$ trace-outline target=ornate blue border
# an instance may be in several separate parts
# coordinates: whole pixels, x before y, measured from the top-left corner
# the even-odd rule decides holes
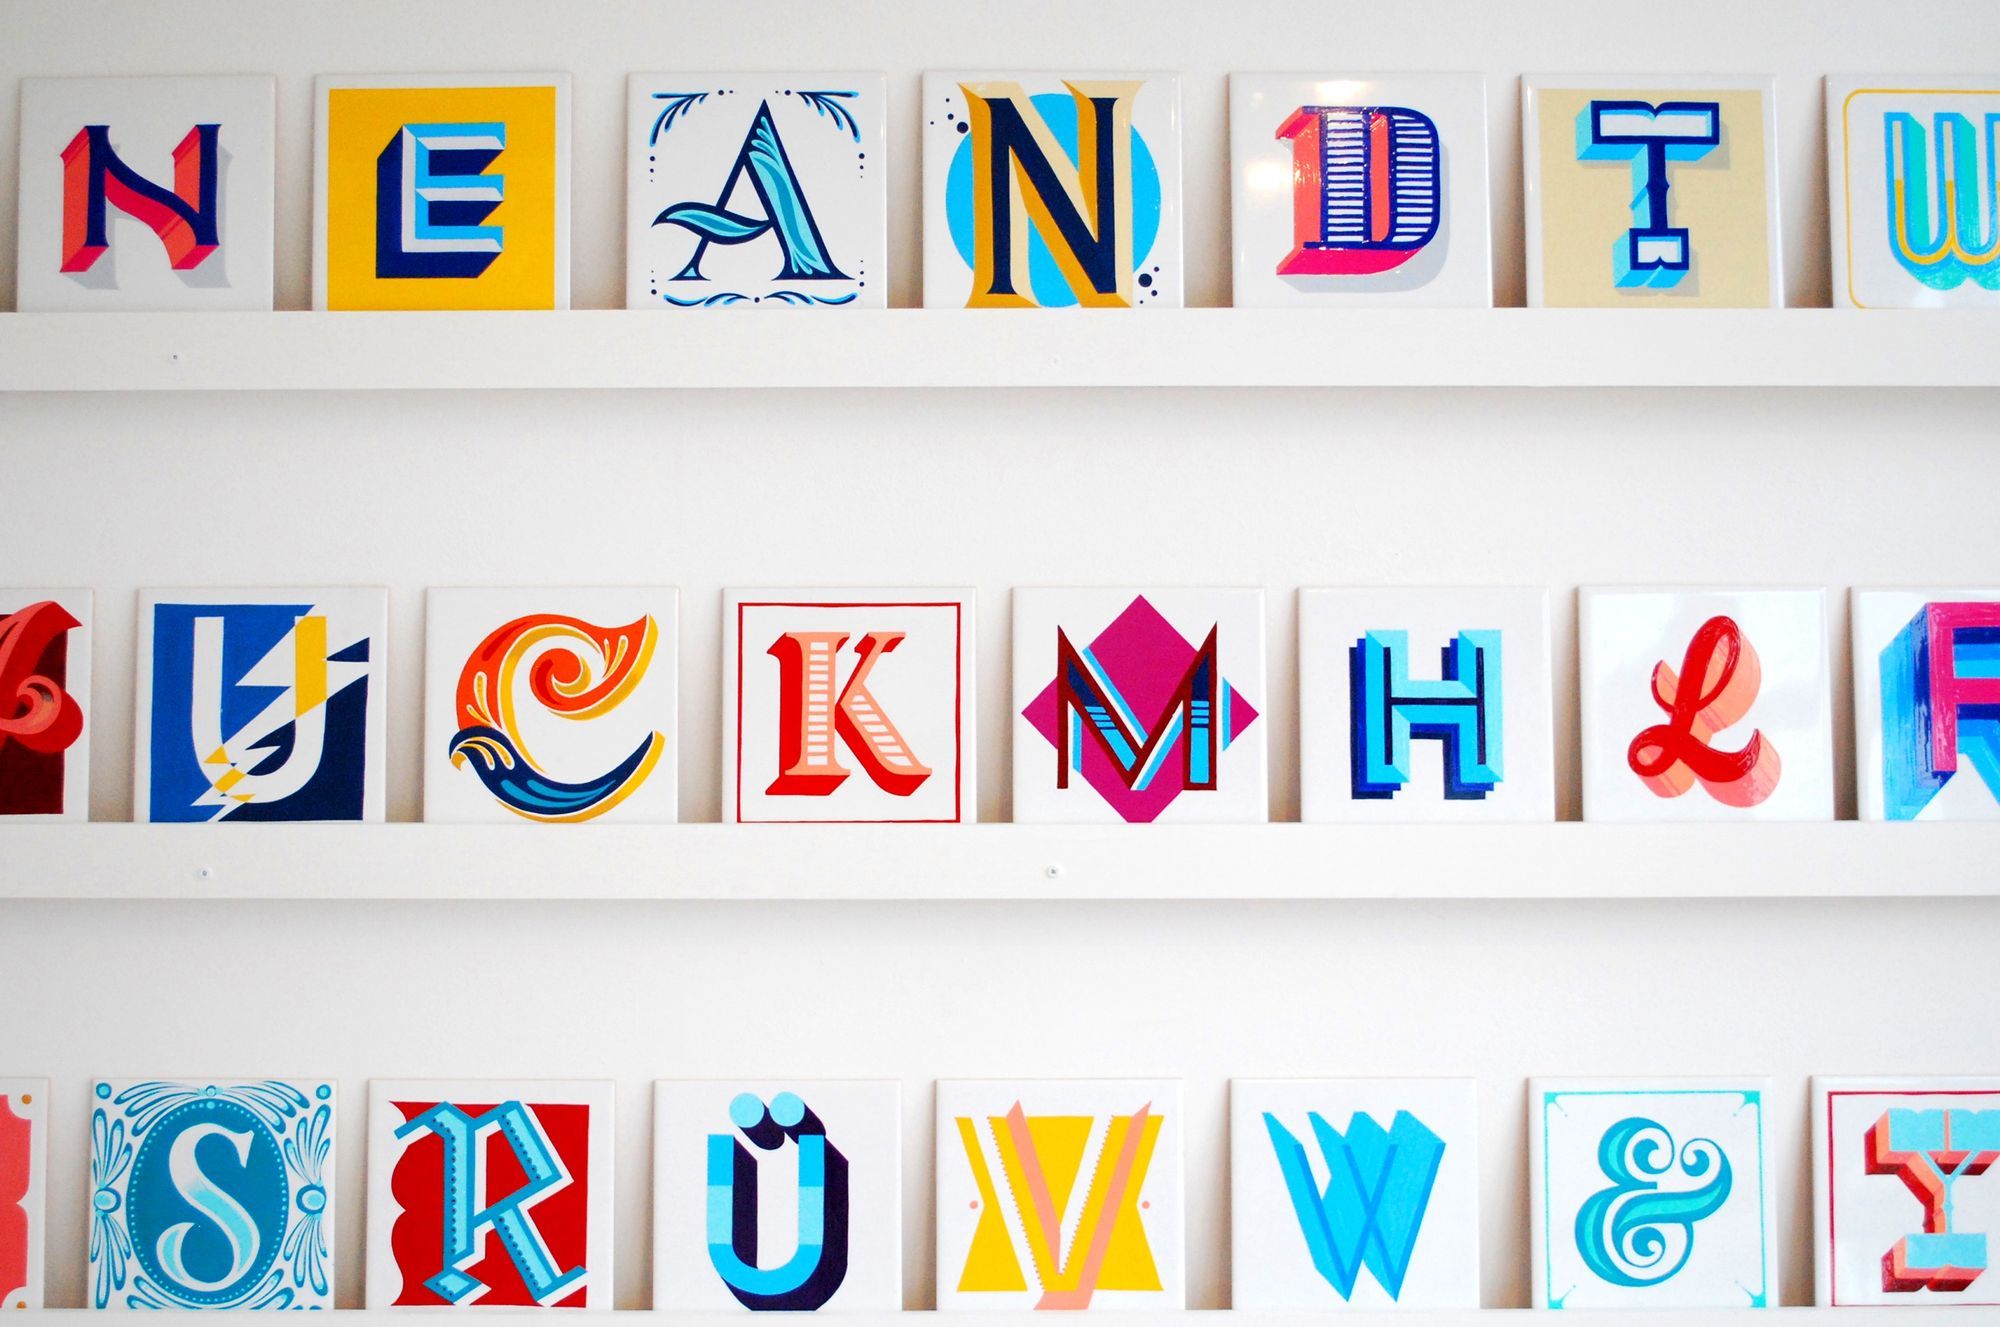
[[[1761,1090],[1717,1089],[1622,1089],[1545,1091],[1542,1095],[1542,1144],[1541,1163],[1544,1291],[1542,1309],[1561,1310],[1574,1287],[1559,1300],[1555,1298],[1553,1269],[1552,1200],[1549,1181],[1550,1159],[1549,1112],[1561,1097],[1628,1097],[1636,1099],[1683,1096],[1710,1096],[1739,1097],[1755,1111],[1757,1143],[1760,1286],[1754,1293],[1745,1288],[1751,1302],[1745,1307],[1761,1309],[1770,1307],[1770,1243],[1768,1226],[1766,1166]]]

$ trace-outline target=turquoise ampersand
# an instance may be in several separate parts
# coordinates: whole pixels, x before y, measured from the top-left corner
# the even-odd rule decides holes
[[[1578,1211],[1575,1227],[1578,1250],[1591,1272],[1612,1285],[1637,1288],[1661,1284],[1680,1272],[1694,1252],[1694,1225],[1720,1211],[1732,1191],[1732,1169],[1720,1146],[1706,1138],[1693,1138],[1677,1149],[1671,1133],[1656,1121],[1635,1115],[1613,1124],[1598,1144],[1598,1165],[1612,1185],[1592,1195]],[[1662,1181],[1676,1174],[1695,1183],[1692,1188],[1662,1189]]]

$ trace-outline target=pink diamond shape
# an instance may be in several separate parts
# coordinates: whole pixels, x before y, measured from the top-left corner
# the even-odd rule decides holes
[[[1162,714],[1199,647],[1186,639],[1142,596],[1138,597],[1087,646],[1142,724]],[[1174,739],[1159,773],[1144,791],[1128,790],[1116,764],[1094,741],[1086,740],[1082,748],[1082,776],[1129,823],[1151,823],[1183,790],[1178,773],[1184,766],[1184,733]],[[1057,685],[1053,680],[1021,713],[1059,754],[1064,744],[1057,716]],[[1228,696],[1224,721],[1231,741],[1257,719],[1257,712],[1227,680]],[[1048,643],[1053,658],[1056,643],[1052,637]]]

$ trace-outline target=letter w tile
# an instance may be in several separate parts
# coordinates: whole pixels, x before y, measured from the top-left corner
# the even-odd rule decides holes
[[[1263,1116],[1314,1266],[1345,1301],[1351,1298],[1360,1271],[1365,1267],[1394,1301],[1399,1298],[1444,1150],[1444,1142],[1411,1114],[1399,1110],[1386,1131],[1367,1113],[1355,1113],[1344,1136],[1315,1111],[1307,1117],[1327,1165],[1328,1179],[1323,1189],[1317,1185],[1307,1150],[1270,1112]]]

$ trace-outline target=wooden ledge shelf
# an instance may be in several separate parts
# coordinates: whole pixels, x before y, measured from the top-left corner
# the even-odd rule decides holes
[[[162,390],[863,388],[1170,387],[1989,387],[2000,385],[2000,313],[1986,311],[1716,310],[1562,310],[1509,308],[1336,310],[1200,309],[1078,314],[1013,311],[743,309],[683,315],[653,311],[506,313],[0,313],[0,392]]]
[[[1797,899],[2000,897],[2000,824],[1834,824],[1393,826],[745,826],[710,824],[643,826],[264,825],[216,826],[108,824],[0,826],[0,900],[268,900],[1063,901]]]

